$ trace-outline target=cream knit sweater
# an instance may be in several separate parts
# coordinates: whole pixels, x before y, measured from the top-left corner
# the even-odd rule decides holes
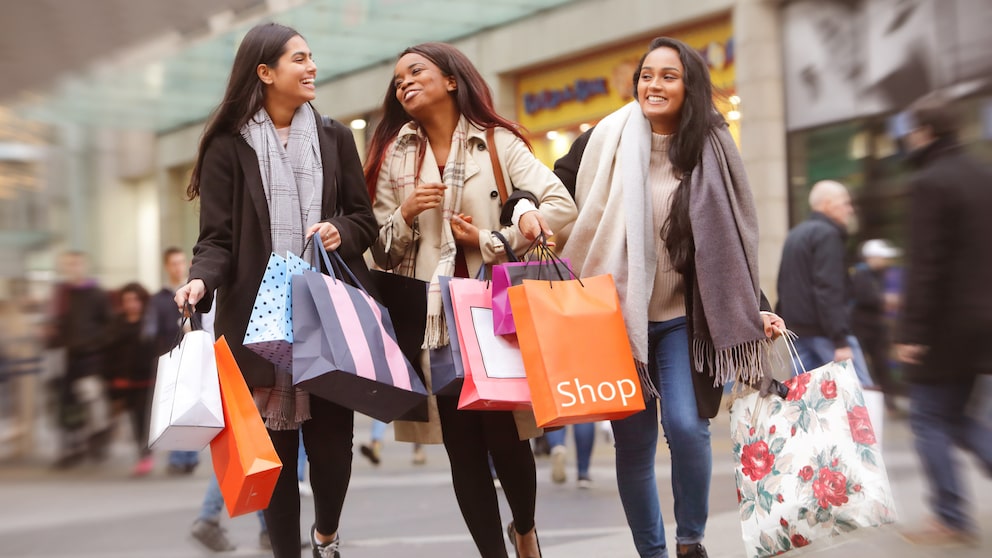
[[[671,135],[652,134],[652,141],[648,179],[652,197],[654,241],[658,265],[648,311],[648,320],[654,322],[669,320],[686,315],[683,277],[674,269],[664,240],[661,233],[670,212],[673,196],[680,182],[668,156]]]

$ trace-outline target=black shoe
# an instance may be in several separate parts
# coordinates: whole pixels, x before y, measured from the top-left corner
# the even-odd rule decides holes
[[[316,530],[314,524],[311,528],[310,541],[313,552],[313,558],[340,558],[340,554],[339,550],[340,544],[340,536],[336,533],[334,540],[328,543],[321,544],[317,540],[315,534]]]
[[[696,543],[689,546],[689,549],[684,552],[679,550],[679,545],[676,546],[676,554],[677,558],[708,558],[708,555],[704,546],[700,543]]]

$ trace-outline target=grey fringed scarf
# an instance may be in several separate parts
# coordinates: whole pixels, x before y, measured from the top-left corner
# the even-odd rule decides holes
[[[696,250],[694,283],[687,286],[693,294],[691,322],[693,367],[697,372],[709,371],[717,386],[732,380],[751,382],[761,378],[768,341],[764,333],[759,307],[760,296],[757,267],[758,226],[755,207],[737,148],[725,126],[712,129],[703,150],[701,161],[691,174],[690,221]],[[576,201],[580,212],[562,251],[582,277],[611,273],[618,287],[630,342],[647,392],[657,393],[646,374],[648,358],[647,312],[657,266],[653,240],[652,212],[648,181],[652,129],[634,101],[603,119],[595,128],[584,151],[576,179]]]

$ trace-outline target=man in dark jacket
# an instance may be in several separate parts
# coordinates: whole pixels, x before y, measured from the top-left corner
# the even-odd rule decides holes
[[[56,287],[53,297],[53,311],[48,331],[49,347],[65,349],[65,373],[59,384],[59,413],[58,422],[62,430],[61,454],[56,463],[57,468],[79,464],[87,451],[97,458],[104,457],[110,437],[109,408],[104,382],[105,365],[104,361],[111,321],[110,301],[102,289],[88,276],[87,259],[83,252],[69,251],[62,256],[60,263],[65,280]]]
[[[900,360],[905,363],[910,400],[910,423],[916,438],[916,446],[929,481],[935,518],[928,526],[907,532],[906,537],[917,544],[978,543],[977,529],[966,507],[967,492],[955,465],[952,452],[954,442],[975,454],[992,475],[992,429],[969,415],[966,409],[976,387],[978,375],[992,373],[992,204],[992,169],[967,155],[957,141],[957,123],[953,112],[941,96],[935,93],[916,102],[909,108],[910,131],[903,140],[910,151],[910,163],[917,169],[910,190],[910,218],[906,288],[897,349]]]
[[[861,250],[863,260],[852,267],[850,275],[852,300],[851,321],[852,330],[863,349],[866,359],[870,365],[869,369],[871,377],[884,393],[886,407],[891,411],[897,410],[893,399],[898,390],[891,372],[889,364],[891,350],[890,331],[888,315],[897,305],[898,295],[886,292],[885,279],[894,259],[901,255],[901,251],[882,239],[871,239],[864,243]]]
[[[805,369],[812,369],[828,363],[852,359],[862,385],[872,385],[858,342],[850,331],[847,313],[847,275],[845,261],[845,248],[848,226],[854,214],[850,196],[845,186],[835,181],[826,180],[815,183],[809,195],[809,204],[812,211],[808,219],[791,230],[784,244],[777,285],[779,298],[777,312],[799,337],[795,344]]]

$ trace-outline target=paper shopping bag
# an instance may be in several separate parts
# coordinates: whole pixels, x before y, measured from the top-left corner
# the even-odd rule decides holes
[[[294,295],[293,320],[294,336],[292,369],[295,385],[316,395],[384,422],[389,422],[405,415],[426,400],[427,394],[425,386],[401,350],[388,311],[362,289],[345,283],[342,279],[308,271],[291,279]],[[327,269],[336,269],[339,277],[348,276],[355,285],[360,285],[337,254],[332,252],[334,264],[327,262]],[[323,247],[318,243],[318,251],[323,253]]]
[[[519,346],[514,335],[504,336],[495,335],[493,328],[492,299],[490,284],[482,280],[454,278],[449,284],[457,334],[465,374],[458,404],[458,409],[485,410],[517,410],[531,408],[530,395]]]
[[[494,332],[499,335],[511,334],[517,331],[507,290],[512,286],[521,285],[525,279],[552,281],[564,281],[572,278],[569,260],[544,259],[531,261],[509,262],[493,266],[492,277],[492,303],[494,327]]]
[[[867,527],[879,526],[896,520],[891,491],[885,467],[852,362],[829,364],[783,382],[790,389],[784,399],[774,394],[762,398],[758,391],[737,399],[731,409],[731,434],[736,464],[739,509],[746,556],[753,558],[771,556],[807,545],[816,540]]]
[[[210,443],[213,466],[226,506],[231,517],[263,509],[267,507],[281,470],[282,465],[226,339],[222,336],[214,345],[224,407],[225,429]]]
[[[192,451],[202,450],[225,426],[216,364],[214,356],[212,335],[202,330],[195,330],[185,334],[176,347],[159,357],[154,389],[149,427],[149,446],[153,449]]]
[[[452,277],[440,276],[439,281],[440,290],[445,318],[449,331],[449,345],[430,350],[431,385],[432,393],[439,395],[449,395],[456,396],[460,394],[465,374],[463,361],[456,328],[456,321],[451,298],[450,283]]]
[[[526,281],[508,290],[538,427],[555,426],[602,420],[621,419],[645,409],[645,403],[623,318],[619,299],[613,279],[609,274],[576,280],[560,281]]]
[[[243,345],[275,365],[281,370],[289,372],[291,366],[293,337],[292,322],[292,301],[290,281],[291,277],[313,268],[303,260],[291,253],[287,253],[286,258],[272,252],[269,258],[264,275],[258,289],[245,334]]]

